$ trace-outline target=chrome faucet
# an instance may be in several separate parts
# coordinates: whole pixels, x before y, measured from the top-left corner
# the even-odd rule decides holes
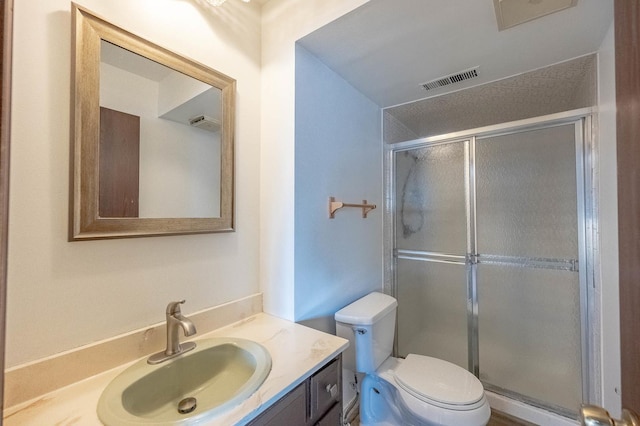
[[[180,305],[185,303],[185,299],[180,301],[171,302],[167,305],[166,312],[166,330],[167,340],[166,349],[151,356],[147,361],[150,364],[157,364],[194,349],[196,346],[195,342],[186,342],[180,345],[178,332],[181,327],[186,337],[196,334],[196,328],[192,321],[185,317],[181,314]]]

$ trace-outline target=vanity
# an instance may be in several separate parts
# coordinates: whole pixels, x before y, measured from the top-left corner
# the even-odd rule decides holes
[[[233,338],[246,339],[259,343],[267,349],[271,357],[272,367],[268,376],[261,386],[245,400],[223,412],[204,424],[211,425],[339,425],[342,410],[341,397],[341,354],[348,345],[347,340],[263,313],[258,313],[235,323],[198,336],[194,340],[214,338]],[[4,412],[4,425],[17,425],[68,424],[101,425],[96,412],[99,398],[105,388],[121,373],[134,363],[131,362],[57,390],[13,407],[6,408]]]
[[[342,410],[341,357],[339,356],[330,362],[270,407],[255,419],[248,424],[251,426],[306,425],[340,425]]]

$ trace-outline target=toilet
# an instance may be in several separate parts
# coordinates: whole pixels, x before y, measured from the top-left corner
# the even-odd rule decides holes
[[[404,359],[392,357],[397,305],[396,298],[375,291],[340,310],[335,314],[337,336],[350,340],[350,345],[343,355],[343,368],[345,395],[349,395],[349,387],[354,388],[360,380],[360,424],[364,426],[462,426],[482,426],[487,424],[491,413],[481,382],[468,371],[447,361],[421,355],[411,354]],[[356,372],[361,378],[364,373],[364,379],[356,379]]]

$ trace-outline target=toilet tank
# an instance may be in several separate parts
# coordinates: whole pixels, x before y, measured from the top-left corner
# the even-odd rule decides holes
[[[337,335],[350,340],[350,345],[343,357],[344,368],[358,372],[369,373],[375,372],[379,365],[391,355],[393,348],[397,303],[395,298],[375,291],[336,312],[335,317]]]

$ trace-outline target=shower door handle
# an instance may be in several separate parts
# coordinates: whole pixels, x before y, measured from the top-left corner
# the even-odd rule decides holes
[[[582,405],[580,412],[581,425],[586,426],[640,426],[640,417],[631,410],[623,409],[622,414],[622,420],[613,419],[609,414],[608,411],[601,407],[593,405]]]

